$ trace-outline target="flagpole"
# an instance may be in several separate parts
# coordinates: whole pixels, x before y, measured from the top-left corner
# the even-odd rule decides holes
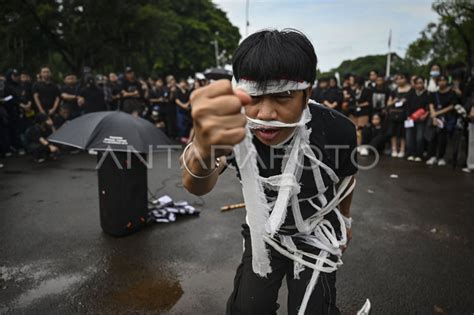
[[[387,59],[386,70],[386,77],[389,78],[390,78],[391,59],[391,39],[392,33],[391,28],[389,32],[388,49]]]
[[[249,0],[246,0],[246,30],[245,37],[249,36],[248,35],[249,21]]]

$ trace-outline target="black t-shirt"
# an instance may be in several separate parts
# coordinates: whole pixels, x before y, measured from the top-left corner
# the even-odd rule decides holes
[[[425,90],[419,95],[417,94],[415,89],[412,89],[408,95],[407,98],[406,111],[408,116],[412,115],[415,112],[421,108],[428,110],[428,106],[430,102],[430,97],[427,90]]]
[[[143,97],[143,91],[141,87],[141,83],[138,81],[137,80],[131,81],[125,79],[122,83],[121,90],[121,91],[132,92],[138,91],[139,92],[139,96],[137,97]],[[123,97],[124,99],[131,98],[138,98],[136,97]]]
[[[356,90],[355,93],[356,108],[355,113],[356,116],[365,116],[370,115],[371,111],[372,94],[370,90],[370,89],[364,87],[360,90]],[[370,103],[366,106],[359,106],[359,104],[366,103],[366,102]]]
[[[184,89],[184,90],[177,88],[176,93],[176,99],[180,100],[181,103],[187,103],[189,100],[190,96],[190,92]],[[184,111],[185,110],[180,107],[178,107],[179,109]]]
[[[343,95],[341,89],[340,89],[337,87],[330,87],[325,94],[325,100],[329,101],[331,103],[337,102],[338,105],[337,105],[336,109],[339,110],[343,100]]]
[[[88,113],[100,111],[105,111],[106,107],[103,90],[95,86],[87,86],[81,89],[80,95],[85,99],[84,105],[82,106],[84,113]]]
[[[393,104],[392,109],[406,111],[406,107],[408,96],[412,89],[407,90],[409,91],[403,92],[399,91],[399,87],[392,92],[392,98],[394,98],[398,99],[397,103],[399,102],[403,102],[402,103],[398,103],[402,106],[397,106],[397,104]]]
[[[373,87],[375,88],[371,89],[372,93],[372,107],[376,112],[380,112],[382,110],[386,108],[388,100],[390,95],[390,91],[386,88],[381,88]]]
[[[451,105],[455,105],[460,102],[459,101],[458,97],[455,92],[450,89],[449,91],[443,92],[438,91],[430,94],[430,103],[434,105],[436,110],[438,111]]]
[[[44,129],[40,127],[40,125],[39,124],[35,124],[26,131],[26,139],[28,143],[39,143],[39,140],[42,136],[45,140],[46,139],[52,134],[52,130],[48,127]]]
[[[63,99],[62,102],[62,106],[68,108],[73,112],[77,112],[79,111],[79,107],[77,101],[77,100],[70,101],[70,100]],[[74,86],[64,85],[59,92],[64,93],[71,95],[78,95],[79,91],[78,86]]]
[[[53,107],[55,102],[56,98],[60,96],[60,92],[58,88],[55,83],[49,82],[47,83],[43,81],[37,81],[33,86],[33,94],[38,94],[39,98],[39,99],[44,110],[47,111]]]
[[[315,152],[316,157],[332,169],[340,179],[355,174],[357,170],[355,149],[357,145],[355,125],[346,117],[337,111],[326,107],[320,104],[309,104],[310,110],[312,115],[312,119],[308,124],[311,129],[310,140],[310,144]],[[281,166],[284,149],[278,149],[272,148],[260,142],[257,137],[253,137],[253,142],[259,156],[260,162],[258,166],[260,176],[267,177],[281,174]],[[309,160],[305,157],[304,162],[305,168],[300,179],[301,189],[298,197],[299,199],[312,197],[317,195],[317,190]],[[285,221],[280,232],[293,234],[295,231],[293,225],[295,224],[292,212],[289,207]],[[300,201],[300,208],[303,219],[307,219],[317,211],[312,207],[308,201]],[[333,196],[333,191],[332,187],[333,183],[324,170],[320,170],[325,186],[330,186],[324,194],[329,202]],[[334,212],[330,212],[325,218],[336,226],[340,225]],[[228,159],[228,163],[234,166],[237,170],[237,176],[240,178],[238,167],[234,158],[232,157]],[[273,198],[277,196],[277,192],[268,190],[264,190],[268,198]],[[320,207],[320,204],[316,197],[311,200]],[[273,162],[269,160],[271,156],[281,158],[275,158]],[[333,146],[340,146],[337,151]]]
[[[322,103],[326,99],[326,95],[327,89],[322,89],[318,87],[316,87],[313,91],[311,97],[311,99],[315,100],[317,102]]]

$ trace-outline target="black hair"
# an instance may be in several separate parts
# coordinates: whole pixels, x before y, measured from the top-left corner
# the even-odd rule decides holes
[[[423,76],[418,75],[418,76],[415,77],[414,82],[417,83],[415,82],[421,79],[424,83],[425,81],[425,80]]]
[[[355,83],[360,87],[364,87],[365,85],[365,81],[363,77],[357,76],[355,79]]]
[[[378,76],[379,76],[379,71],[374,69],[373,69],[369,71],[369,75],[372,71],[373,72]]]
[[[284,29],[280,31],[276,30],[263,30],[253,34],[243,40],[236,50],[233,56],[233,74],[236,80],[245,79],[256,81],[259,88],[265,88],[269,80],[283,80],[306,81],[313,85],[316,78],[317,57],[313,46],[307,37],[299,31],[294,29]]]

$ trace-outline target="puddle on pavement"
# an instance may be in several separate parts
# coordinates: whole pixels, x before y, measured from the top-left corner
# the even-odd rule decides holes
[[[112,293],[110,297],[112,302],[116,304],[117,307],[122,307],[126,309],[133,309],[139,311],[148,311],[161,313],[170,309],[175,305],[182,295],[183,291],[178,280],[174,280],[165,278],[160,278],[152,277],[150,278],[144,279],[132,284],[126,288]]]

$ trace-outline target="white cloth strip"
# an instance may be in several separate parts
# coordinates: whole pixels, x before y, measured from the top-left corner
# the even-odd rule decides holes
[[[282,92],[298,90],[303,90],[311,86],[310,82],[305,81],[283,80],[272,80],[268,81],[264,87],[259,87],[259,84],[255,81],[247,80],[242,78],[237,82],[234,77],[232,81],[234,88],[238,88],[243,90],[252,96],[259,96],[269,94],[282,93]]]

